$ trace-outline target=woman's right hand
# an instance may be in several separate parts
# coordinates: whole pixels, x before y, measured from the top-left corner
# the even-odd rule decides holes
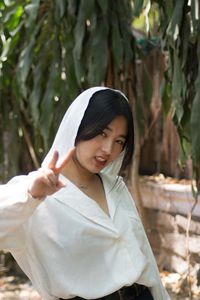
[[[59,155],[57,151],[55,151],[51,160],[47,166],[48,167],[38,169],[38,170],[31,173],[31,181],[28,188],[28,191],[31,196],[35,198],[42,198],[48,195],[50,195],[56,192],[66,185],[60,180],[59,179],[59,174],[71,159],[75,150],[75,147],[70,150],[62,161],[62,162],[58,164],[58,161]]]

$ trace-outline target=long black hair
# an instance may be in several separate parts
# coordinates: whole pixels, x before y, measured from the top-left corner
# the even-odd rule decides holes
[[[120,91],[109,89],[104,89],[94,93],[91,98],[80,125],[78,131],[76,138],[75,143],[76,144],[81,141],[89,140],[93,138],[102,132],[107,126],[110,123],[118,116],[124,116],[127,122],[128,128],[128,132],[124,148],[125,150],[124,158],[122,164],[121,171],[125,169],[127,165],[131,162],[132,157],[134,148],[134,136],[133,119],[131,109],[127,100]]]

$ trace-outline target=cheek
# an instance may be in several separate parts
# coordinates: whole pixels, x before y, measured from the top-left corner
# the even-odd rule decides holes
[[[85,148],[82,144],[79,148],[78,146],[76,150],[76,155],[78,159],[84,158],[87,152],[85,149]]]
[[[113,159],[115,159],[122,153],[123,149],[123,147],[119,145],[117,145],[114,147],[113,154]]]
[[[76,149],[76,153],[77,157],[86,157],[90,155],[90,153],[96,149],[96,143],[94,141],[90,140],[91,141],[87,141],[80,143],[82,144],[77,145]]]

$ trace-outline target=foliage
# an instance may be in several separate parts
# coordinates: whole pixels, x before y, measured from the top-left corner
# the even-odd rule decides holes
[[[199,129],[200,109],[200,9],[198,0],[180,0],[176,1],[172,0],[167,1],[153,0],[137,0],[135,14],[137,18],[133,21],[135,25],[146,30],[149,39],[152,39],[155,34],[161,38],[162,44],[162,49],[168,57],[168,68],[165,74],[165,86],[162,99],[164,111],[166,115],[170,110],[173,120],[177,127],[182,147],[182,154],[181,159],[183,164],[191,156],[193,163],[194,175],[197,181],[197,187],[200,192],[200,133]]]
[[[200,191],[200,133],[199,129],[200,111],[200,20],[199,1],[192,0],[192,1],[181,0],[177,1],[169,1],[165,2],[159,1],[160,15],[160,19],[163,32],[164,49],[169,53],[169,67],[166,79],[166,85],[170,85],[170,92],[167,97],[171,99],[171,108],[174,121],[177,126],[182,145],[183,153],[186,160],[191,155],[197,184],[198,191]]]
[[[58,0],[54,1],[34,0],[0,0],[0,16],[2,21],[0,29],[0,119],[1,143],[2,147],[0,151],[0,173],[4,172],[4,179],[22,170],[27,170],[37,166],[50,145],[58,124],[69,103],[81,90],[90,86],[104,84],[123,89],[132,81],[132,88],[138,91],[134,68],[137,60],[144,57],[154,46],[159,47],[159,38],[161,38],[163,50],[168,54],[169,62],[169,67],[165,77],[165,87],[163,95],[163,107],[167,113],[171,111],[174,121],[177,126],[182,145],[184,157],[192,156],[196,177],[199,184],[200,146],[199,116],[200,112],[200,66],[199,1],[195,0],[164,1],[156,0],[108,0]],[[137,39],[137,48],[131,30],[131,24],[139,24],[141,30],[145,30],[149,39]],[[139,96],[135,106],[141,125],[145,122]],[[144,89],[146,101],[146,108],[150,106],[151,87]],[[28,147],[30,156],[25,155],[24,147]],[[150,82],[147,73],[145,82]]]
[[[102,84],[106,78],[108,63],[112,55],[116,73],[133,58],[132,43],[132,36],[130,31],[131,13],[131,1],[81,0],[59,0],[53,1],[31,0],[1,0],[0,4],[2,24],[0,30],[0,91],[1,95],[0,110],[1,121],[0,125],[1,137],[0,164],[5,178],[23,170],[27,171],[33,167],[30,158],[23,154],[27,146],[35,168],[49,147],[58,123],[70,101],[83,89],[90,86]]]

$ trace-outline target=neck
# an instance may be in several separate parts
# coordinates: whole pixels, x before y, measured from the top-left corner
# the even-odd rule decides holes
[[[65,176],[77,186],[82,189],[86,189],[93,183],[96,178],[96,174],[90,172],[83,167],[82,166],[78,161],[75,155],[73,157],[71,160],[63,170],[62,173]]]

